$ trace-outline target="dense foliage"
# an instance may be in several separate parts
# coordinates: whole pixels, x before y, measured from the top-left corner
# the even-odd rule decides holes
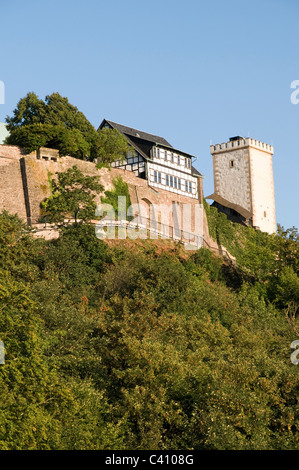
[[[102,204],[107,204],[111,205],[115,213],[115,216],[118,216],[119,208],[121,208],[121,205],[119,201],[119,197],[125,198],[125,203],[123,209],[122,207],[124,213],[123,217],[126,218],[128,212],[131,205],[131,200],[128,185],[119,175],[118,177],[113,179],[112,182],[113,188],[104,192],[105,196],[102,196],[101,199]]]
[[[84,175],[76,165],[64,172],[56,172],[56,177],[50,181],[51,195],[41,203],[42,209],[42,214],[45,219],[50,222],[64,222],[66,216],[74,220],[76,224],[78,220],[85,221],[90,221],[95,218],[95,213],[97,205],[95,201],[97,193],[101,193],[105,187],[99,183],[100,176],[94,176]]]
[[[0,217],[0,339],[5,342],[6,360],[0,367],[0,449],[299,449],[298,430],[299,407],[298,402],[299,383],[297,367],[290,361],[290,343],[296,339],[298,295],[298,244],[295,231],[282,231],[279,236],[271,236],[227,224],[223,229],[233,231],[229,249],[236,247],[237,266],[228,263],[205,249],[187,253],[179,244],[162,240],[101,241],[95,237],[94,228],[86,223],[64,227],[58,240],[34,239],[17,218],[4,213]],[[212,232],[217,215],[208,214]],[[235,234],[241,230],[240,238]]]
[[[127,155],[130,150],[130,147],[124,135],[123,135],[116,129],[104,128],[100,130],[99,129],[96,143],[95,152],[99,163],[98,164],[99,167],[105,166],[110,167],[109,164],[117,160],[124,161]]]
[[[84,115],[78,108],[70,103],[66,97],[62,97],[58,92],[46,96],[44,101],[33,92],[29,92],[26,96],[20,99],[11,117],[6,116],[7,130],[11,133],[6,139],[7,144],[16,145],[25,148],[28,153],[43,147],[58,149],[61,155],[69,155],[81,159],[92,160],[97,159],[100,164],[106,164],[126,156],[129,146],[124,136],[116,130],[106,129],[97,131]]]

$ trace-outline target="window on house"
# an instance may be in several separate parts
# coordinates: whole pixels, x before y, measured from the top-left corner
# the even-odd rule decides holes
[[[177,189],[177,177],[174,177],[174,188]]]
[[[193,183],[189,182],[189,192],[192,193],[192,184]]]
[[[173,164],[174,160],[174,156],[172,152],[171,154],[171,161]]]
[[[156,147],[153,147],[152,153],[154,158],[155,156],[156,158]]]
[[[181,180],[182,179],[178,178],[178,189],[181,190]]]
[[[190,170],[191,166],[191,161],[192,160],[188,159],[188,167]]]
[[[187,169],[187,158],[185,158],[185,166]]]
[[[170,187],[173,187],[173,177],[174,176],[170,175]]]
[[[157,172],[155,169],[154,174],[154,182],[157,183]]]
[[[188,183],[189,182],[185,181],[185,191],[188,192]]]
[[[165,161],[167,161],[167,151],[165,149]]]
[[[157,158],[160,158],[160,150],[158,147],[156,150],[156,154]]]
[[[229,165],[230,168],[233,168],[234,166],[234,161],[232,160],[230,160]]]
[[[158,183],[161,184],[161,172],[158,172]]]
[[[169,186],[169,176],[167,173],[166,178],[166,185]]]
[[[180,165],[180,157],[178,154],[177,159],[177,164]]]

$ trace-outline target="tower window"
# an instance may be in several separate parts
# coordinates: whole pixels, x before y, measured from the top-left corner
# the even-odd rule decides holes
[[[230,168],[233,168],[234,166],[234,161],[232,160],[230,160],[229,165]]]

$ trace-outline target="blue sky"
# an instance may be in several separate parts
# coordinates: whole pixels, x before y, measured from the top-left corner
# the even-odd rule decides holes
[[[42,0],[0,0],[1,34],[1,57],[0,78],[5,84],[5,104],[0,105],[0,122],[11,114],[20,98],[32,90],[42,99],[54,92],[58,92],[81,110],[96,128],[106,118],[151,133],[163,136],[175,147],[199,157],[194,166],[204,175],[204,192],[206,196],[213,192],[212,158],[209,151],[210,142],[221,143],[236,135],[248,136],[274,145],[274,175],[277,222],[286,227],[299,226],[298,213],[298,140],[299,106],[291,103],[291,82],[299,79],[299,44],[298,27],[299,2],[295,0],[225,0],[187,0],[183,2],[175,0],[109,0]]]

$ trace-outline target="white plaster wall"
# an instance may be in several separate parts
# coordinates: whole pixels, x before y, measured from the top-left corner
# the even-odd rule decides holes
[[[155,163],[159,163],[170,167],[179,170],[186,172],[191,174],[191,165],[192,163],[190,159],[190,168],[187,166],[185,166],[185,161],[187,158],[174,152],[168,151],[167,152],[167,160],[165,160],[165,149],[160,148],[159,153],[160,157],[154,156],[154,151],[152,158]],[[171,160],[171,154],[173,154],[173,163]],[[158,151],[157,147],[156,150],[156,156],[158,152]]]
[[[259,227],[261,231],[272,233],[276,233],[275,199],[273,174],[272,155],[255,148],[250,147],[251,184],[252,188],[253,221],[253,225]]]
[[[148,174],[148,181],[150,185],[154,187],[163,189],[180,195],[194,198],[198,199],[198,194],[197,179],[190,174],[184,173],[172,168],[167,168],[156,163],[147,162]],[[166,174],[174,176],[181,179],[181,190],[166,185]],[[154,170],[161,172],[161,183],[156,183],[154,180]],[[192,185],[192,192],[185,192],[185,181],[191,181]]]

